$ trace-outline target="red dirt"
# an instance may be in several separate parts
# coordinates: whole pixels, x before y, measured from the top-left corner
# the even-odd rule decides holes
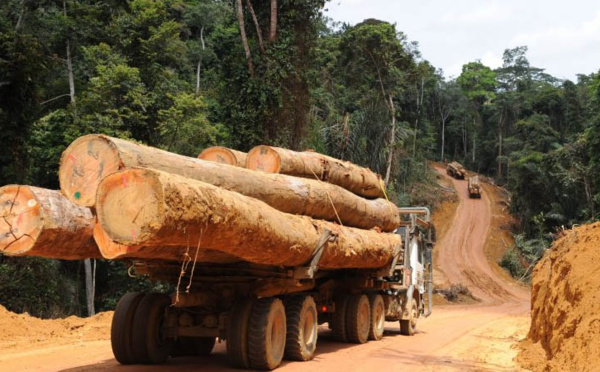
[[[74,342],[85,341],[105,340],[110,331],[110,326],[113,312],[106,312],[100,313],[90,318],[81,318],[73,316],[67,318],[44,320],[30,316],[26,313],[22,314],[17,314],[9,311],[4,307],[0,305],[0,349],[4,352],[14,350],[22,351],[48,345],[56,346],[62,344],[69,344]]]
[[[600,222],[573,229],[555,243],[552,249],[548,251],[533,271],[532,288],[532,321],[527,340],[521,343],[522,351],[519,356],[519,362],[537,372],[546,371],[600,371]]]
[[[445,234],[438,234],[436,266],[440,274],[441,282],[448,284],[464,283],[482,301],[476,304],[444,306],[435,307],[433,316],[419,321],[418,332],[414,337],[400,336],[398,323],[386,323],[386,337],[381,341],[358,345],[337,343],[330,339],[328,329],[321,327],[319,334],[319,344],[315,359],[307,364],[299,362],[285,362],[278,371],[305,371],[309,368],[312,372],[383,370],[390,371],[520,371],[520,367],[513,360],[518,351],[512,346],[525,336],[528,324],[529,295],[526,290],[498,274],[495,264],[488,261],[484,249],[495,209],[485,191],[481,200],[469,199],[466,190],[466,181],[451,180],[442,169],[437,168],[440,177],[457,189],[459,201],[454,217],[446,215],[443,219],[448,225]],[[185,371],[201,367],[207,371],[236,371],[229,368],[226,361],[225,343],[217,344],[212,356],[200,358],[172,358],[164,366],[120,366],[113,358],[106,330],[106,340],[75,343],[76,349],[69,345],[54,347],[29,347],[27,352],[12,352],[0,354],[0,370],[77,371],[111,371],[117,369],[125,371]]]

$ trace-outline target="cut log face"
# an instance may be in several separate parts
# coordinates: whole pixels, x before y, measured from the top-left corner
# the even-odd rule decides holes
[[[201,248],[222,252],[256,264],[283,266],[298,266],[310,260],[320,237],[326,228],[338,235],[335,241],[326,243],[320,266],[324,268],[379,268],[389,264],[396,246],[402,242],[399,235],[345,227],[307,217],[283,213],[258,200],[204,183],[179,176],[146,169],[129,169],[107,176],[101,183],[98,189],[97,208],[98,220],[102,228],[111,239],[121,244],[153,247],[172,259],[180,259],[182,247],[200,244]]]
[[[194,179],[240,193],[258,199],[283,212],[310,216],[315,218],[338,222],[345,225],[367,229],[377,227],[384,231],[392,231],[401,223],[396,205],[383,199],[367,200],[341,187],[311,178],[301,178],[280,174],[260,172],[183,156],[157,149],[101,135],[88,135],[80,138],[65,150],[59,171],[62,191],[71,200],[77,203],[94,206],[98,182],[106,175],[122,168],[141,167],[160,170]],[[79,159],[88,165],[77,167],[72,159]],[[102,170],[92,168],[94,164],[103,164]],[[316,158],[316,164],[321,164],[320,160]]]
[[[80,205],[90,207],[94,205],[97,186],[101,179],[107,175],[115,172],[120,169],[122,164],[119,151],[110,141],[106,141],[103,136],[90,135],[81,137],[75,141],[63,152],[60,163],[59,178],[62,192],[68,199]]]
[[[204,160],[209,161],[242,167],[245,167],[246,159],[246,153],[224,147],[218,146],[214,146],[206,149],[199,154],[198,158]]]
[[[103,258],[110,259],[138,258],[156,260],[171,260],[182,261],[185,259],[205,263],[217,263],[222,264],[240,262],[239,258],[217,251],[207,250],[202,248],[198,249],[197,245],[186,247],[181,247],[175,250],[165,250],[158,247],[146,247],[138,245],[129,245],[120,244],[112,240],[101,227],[99,223],[95,223],[93,233],[94,239]],[[173,251],[181,254],[177,257],[173,255]]]
[[[8,185],[0,188],[0,252],[10,256],[36,256],[49,258],[70,259],[100,258],[99,252],[93,241],[92,232],[94,219],[90,209],[79,206],[66,199],[59,191],[49,190],[30,186],[14,185]]]
[[[325,181],[342,187],[358,195],[368,198],[384,197],[383,187],[381,183],[381,177],[370,170],[354,164],[311,151],[299,152],[271,146],[257,146],[249,151],[246,160],[246,168],[272,173],[278,173]]]

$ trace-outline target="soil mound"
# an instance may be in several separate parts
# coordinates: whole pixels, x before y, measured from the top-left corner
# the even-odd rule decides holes
[[[89,318],[81,318],[74,316],[62,319],[41,319],[33,317],[26,313],[22,314],[17,314],[9,311],[0,304],[0,350],[18,349],[20,351],[47,344],[58,345],[81,341],[103,340],[110,338],[110,328],[113,312],[103,312]]]
[[[600,222],[572,229],[558,240],[534,269],[532,282],[531,327],[526,341],[522,342],[519,360],[525,367],[537,371],[598,371],[600,367],[600,294]]]

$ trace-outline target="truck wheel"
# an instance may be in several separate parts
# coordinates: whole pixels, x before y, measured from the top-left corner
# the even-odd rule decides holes
[[[164,330],[165,316],[165,310],[171,304],[171,300],[168,296],[160,294],[147,294],[140,302],[138,306],[134,317],[132,338],[133,346],[133,351],[137,362],[147,364],[159,364],[165,362],[171,353],[174,342],[174,340],[167,338]]]
[[[349,300],[346,312],[346,330],[348,341],[361,344],[367,342],[368,340],[371,321],[371,315],[369,301],[366,295],[352,295]]]
[[[378,295],[370,295],[369,300],[371,311],[371,317],[369,333],[369,340],[381,340],[383,337],[385,322],[385,307],[382,295],[376,294]]]
[[[247,299],[236,302],[229,316],[227,331],[227,340],[226,345],[229,362],[233,367],[247,369],[250,367],[248,356],[248,346],[247,338],[249,321],[254,300]]]
[[[248,354],[250,365],[253,369],[271,370],[279,366],[283,358],[286,340],[286,317],[284,305],[280,299],[273,297],[258,299],[253,306],[248,331]]]
[[[172,352],[172,357],[185,356],[208,356],[212,351],[214,347],[216,339],[215,337],[179,337],[176,342]]]
[[[285,355],[287,359],[299,361],[306,361],[313,358],[316,347],[318,334],[317,327],[317,322],[318,316],[315,302],[312,296],[292,296],[285,304],[286,313],[287,331],[285,351]]]
[[[136,360],[133,353],[132,332],[134,315],[139,304],[144,295],[143,293],[135,292],[131,292],[124,295],[119,301],[116,307],[112,321],[111,328],[111,342],[112,350],[116,360],[122,364],[135,364]]]
[[[331,319],[331,323],[332,335],[335,340],[339,342],[347,342],[346,325],[346,315],[348,300],[348,296],[344,296],[339,298],[335,300],[335,311],[332,315]]]
[[[404,320],[402,319],[400,320],[401,334],[411,336],[415,334],[416,330],[418,315],[418,308],[417,301],[413,298],[411,301],[409,309],[409,319]]]

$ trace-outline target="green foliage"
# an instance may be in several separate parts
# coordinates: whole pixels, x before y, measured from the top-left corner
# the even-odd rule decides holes
[[[173,103],[167,110],[159,110],[158,115],[159,119],[158,124],[159,131],[162,138],[161,142],[167,144],[167,150],[194,157],[198,155],[203,148],[220,143],[226,142],[228,137],[226,130],[222,125],[213,125],[207,120],[206,113],[206,105],[202,97],[197,97],[189,93],[182,93],[175,96],[168,95],[168,98],[172,99]]]
[[[59,261],[47,259],[25,257],[21,258],[11,258],[0,256],[0,303],[8,309],[15,312],[27,312],[34,316],[45,318],[50,318],[72,314],[78,310],[72,300],[77,297],[77,284],[65,274]]]
[[[508,249],[503,256],[499,263],[501,267],[505,268],[513,277],[517,278],[521,278],[525,273],[525,269],[523,264],[521,260],[521,257],[519,253],[516,249]]]
[[[479,62],[471,62],[464,65],[463,66],[461,75],[457,79],[458,84],[460,85],[468,98],[478,106],[490,101],[495,97],[495,89],[497,85],[496,73],[486,66]]]
[[[151,282],[143,277],[139,277],[133,278],[128,275],[128,269],[126,265],[123,261],[105,261],[101,260],[97,262],[96,286],[101,290],[96,293],[95,303],[97,311],[102,311],[113,310],[122,296],[128,292],[154,292],[170,294],[174,289],[171,284],[159,282]]]
[[[515,237],[515,246],[505,252],[499,264],[509,272],[513,277],[529,281],[531,277],[531,269],[543,256],[549,245],[548,239],[544,238],[538,238],[528,239],[525,234],[517,234]],[[541,216],[537,216],[538,223],[542,224]]]

